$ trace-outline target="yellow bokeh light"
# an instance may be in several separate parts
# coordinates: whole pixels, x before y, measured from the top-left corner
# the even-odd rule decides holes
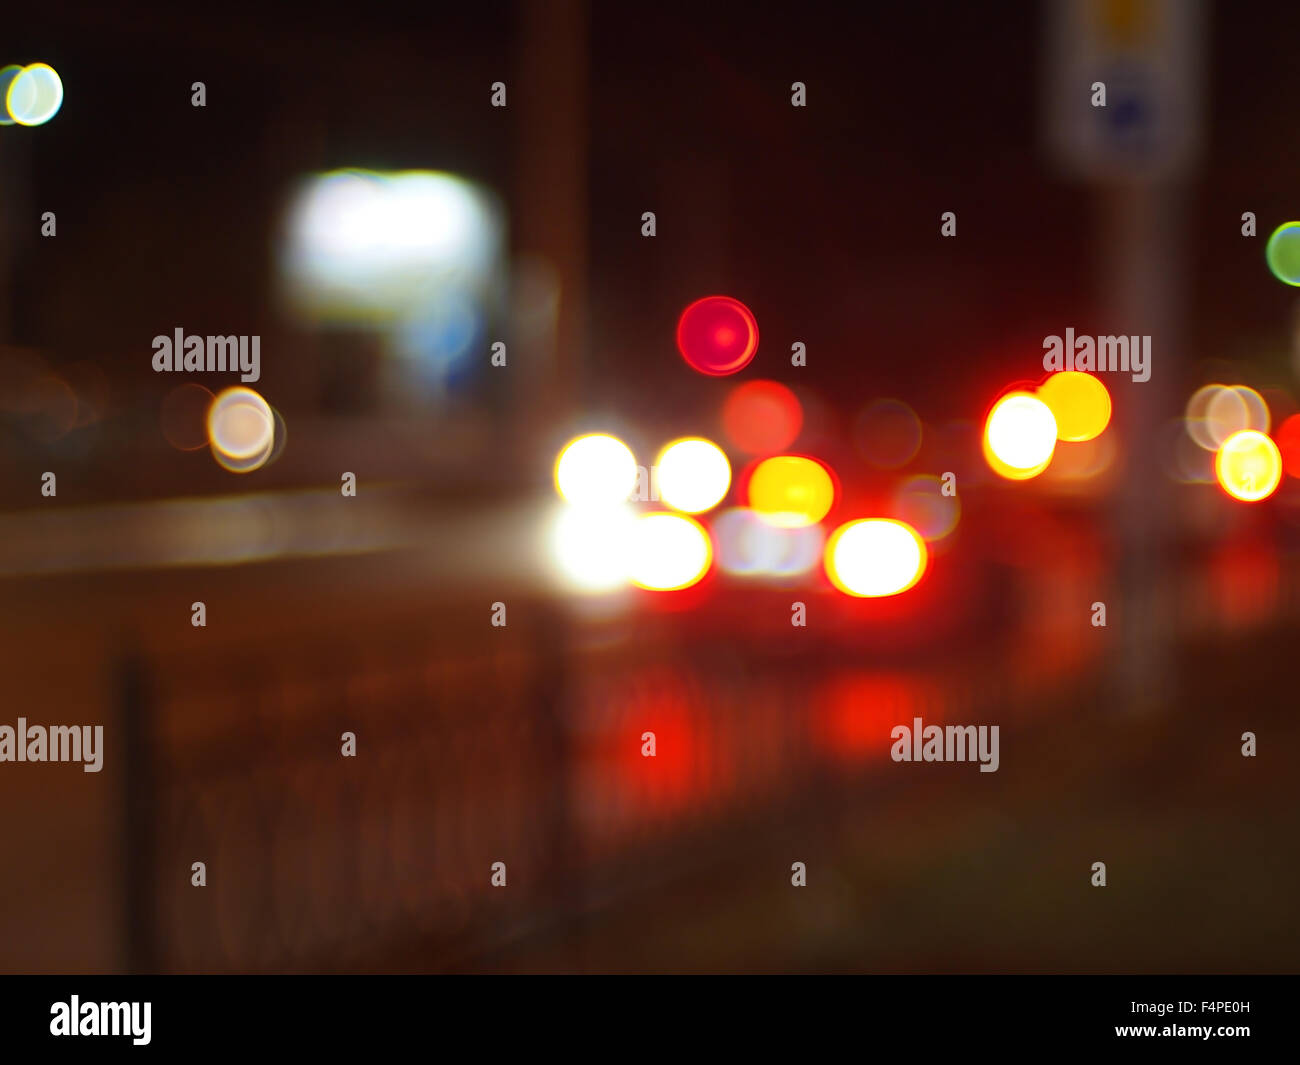
[[[1052,410],[1042,400],[1026,392],[1013,392],[1002,397],[990,412],[982,438],[983,452],[991,468],[1001,476],[1011,479],[1027,479],[1037,475],[1047,468],[1054,453],[1058,429]]]
[[[1057,427],[1057,438],[1062,441],[1079,442],[1090,440],[1100,435],[1109,423],[1112,411],[1111,398],[1103,382],[1093,374],[1077,371],[1062,371],[1053,374],[1037,389],[1037,397],[1052,411]]]
[[[623,442],[608,434],[587,434],[573,440],[564,447],[557,458],[554,473],[555,485],[560,496],[568,502],[585,505],[610,505],[625,502],[636,486],[637,466],[633,453]]]
[[[927,565],[928,553],[925,543],[917,532],[905,523],[886,519],[866,519],[848,523],[836,529],[827,543],[824,559],[827,576],[839,590],[856,597],[880,597],[900,594],[915,585],[923,575]]]
[[[3,103],[8,116],[16,123],[26,126],[37,126],[49,121],[60,109],[63,99],[63,86],[57,72],[46,63],[33,63],[23,68],[8,84]]]
[[[986,462],[991,469],[1001,477],[1011,480],[1026,480],[1031,479],[1043,473],[1050,464],[1050,459],[1030,468],[1022,469],[1010,466],[1005,463],[990,449],[987,433],[981,439],[982,452]]]
[[[707,533],[699,523],[686,515],[657,512],[640,516],[632,526],[628,547],[629,580],[641,588],[660,591],[683,589],[695,584],[707,574],[713,559],[712,545]]]
[[[1259,501],[1271,495],[1279,485],[1282,473],[1281,455],[1277,446],[1266,434],[1253,430],[1242,430],[1224,440],[1215,457],[1215,475],[1221,487],[1232,497],[1247,502]]]
[[[830,510],[835,500],[835,484],[826,468],[814,460],[798,456],[777,456],[763,461],[753,470],[748,487],[749,507],[768,524],[789,528],[808,526],[822,520]]]
[[[660,454],[656,464],[659,495],[663,502],[674,509],[688,513],[701,513],[714,507],[726,496],[731,480],[731,467],[725,454],[716,444],[701,438],[685,438],[667,445]]]

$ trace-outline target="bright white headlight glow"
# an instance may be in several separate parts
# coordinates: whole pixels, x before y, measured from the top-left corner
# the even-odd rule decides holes
[[[627,584],[629,552],[635,525],[635,517],[629,505],[610,507],[563,507],[552,526],[551,535],[552,556],[565,583],[580,591],[598,592],[614,590]]]
[[[1008,396],[1001,400],[990,414],[986,429],[989,448],[995,456],[1008,466],[1017,469],[1031,469],[1049,461],[1055,449],[1058,429],[1055,418],[1048,406],[1039,399],[1027,394],[1020,393]]]
[[[671,590],[689,587],[704,577],[712,563],[712,546],[707,533],[696,521],[683,515],[657,512],[643,515],[636,520],[630,539],[629,556],[630,579],[640,587],[652,590]]]
[[[699,438],[686,438],[668,445],[661,453],[656,464],[659,491],[662,501],[675,509],[689,513],[701,513],[715,506],[725,497],[731,483],[731,469],[725,453],[715,443]]]
[[[623,442],[608,434],[590,434],[575,439],[563,448],[557,460],[554,474],[557,491],[567,502],[582,505],[611,505],[625,502],[636,486],[637,466],[633,453]]]
[[[827,543],[825,564],[827,575],[840,590],[858,597],[878,597],[899,594],[916,584],[925,570],[928,552],[920,536],[905,523],[884,519],[869,519],[851,522],[838,528]]]

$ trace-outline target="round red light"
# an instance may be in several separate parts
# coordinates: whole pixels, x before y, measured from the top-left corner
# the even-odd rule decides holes
[[[694,369],[710,376],[726,376],[742,370],[753,358],[758,346],[758,328],[754,316],[744,304],[734,298],[723,296],[709,296],[695,301],[683,311],[677,329],[677,345],[684,359]]]
[[[757,380],[735,386],[725,401],[722,412],[723,427],[729,439],[736,447],[750,454],[763,455],[775,454],[789,447],[798,436],[802,426],[803,416],[801,404],[789,388],[774,381]]]
[[[1300,413],[1287,418],[1276,431],[1274,435],[1275,442],[1279,448],[1285,472],[1293,478],[1300,478]]]

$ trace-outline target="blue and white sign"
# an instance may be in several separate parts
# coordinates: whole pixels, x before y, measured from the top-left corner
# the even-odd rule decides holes
[[[1201,148],[1203,87],[1206,76],[1203,57],[1205,7],[1201,0],[1052,0],[1047,6],[1047,47],[1045,51],[1045,138],[1055,162],[1069,175],[1100,181],[1172,178],[1189,170]]]

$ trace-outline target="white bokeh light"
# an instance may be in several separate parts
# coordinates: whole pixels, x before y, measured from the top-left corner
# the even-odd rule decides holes
[[[627,585],[629,577],[629,552],[636,518],[629,505],[596,508],[564,506],[559,511],[551,527],[551,553],[563,582],[574,590],[589,592],[611,591]]]
[[[694,520],[684,515],[657,512],[640,516],[634,523],[629,545],[629,575],[632,582],[643,588],[653,590],[671,590],[685,588],[695,584],[707,574],[712,561],[712,546],[707,532]]]
[[[827,544],[826,571],[832,582],[841,590],[859,597],[878,597],[898,594],[908,589],[919,580],[926,566],[927,550],[919,535],[904,523],[885,519],[867,519],[848,523],[836,530]]]
[[[623,442],[607,434],[588,434],[572,441],[563,448],[557,460],[554,474],[557,491],[566,502],[581,505],[611,505],[625,502],[636,486],[637,466],[634,454]]]
[[[478,186],[454,175],[435,171],[376,172],[354,169],[315,175],[302,187],[290,212],[283,258],[284,270],[296,300],[302,307],[341,315],[410,313],[432,291],[479,292],[488,285],[500,251],[503,234],[500,212],[492,198]]]
[[[1057,423],[1049,407],[1038,398],[1024,393],[1016,393],[1000,400],[989,416],[986,432],[989,448],[998,459],[1012,468],[1026,470],[1045,464],[1053,455],[1057,439]]]
[[[725,453],[716,444],[701,438],[687,438],[670,443],[661,453],[656,464],[658,488],[662,501],[674,509],[689,513],[701,513],[715,506],[726,496],[731,480],[731,469]]]

